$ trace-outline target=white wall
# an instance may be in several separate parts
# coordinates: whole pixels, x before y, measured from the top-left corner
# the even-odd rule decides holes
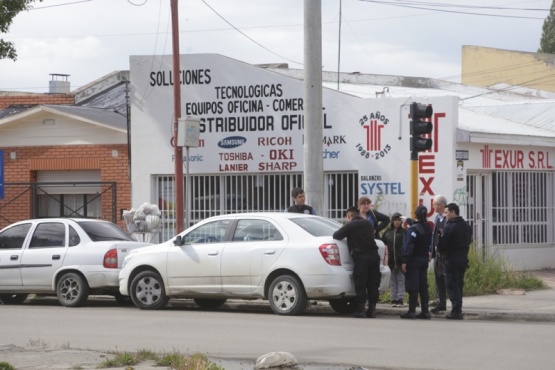
[[[302,81],[218,55],[181,55],[181,64],[188,76],[195,74],[200,77],[197,82],[182,86],[182,116],[191,115],[201,119],[201,135],[202,147],[190,149],[190,174],[303,172],[303,168]],[[387,213],[398,211],[408,214],[409,195],[409,104],[414,101],[434,105],[434,146],[432,151],[421,154],[419,184],[420,198],[430,210],[433,197],[437,194],[451,194],[456,187],[455,134],[458,118],[457,97],[398,99],[365,99],[326,89],[323,94],[324,134],[326,140],[320,153],[312,153],[324,157],[324,171],[359,170],[360,193],[380,202],[380,209]],[[151,196],[151,174],[174,174],[173,149],[170,144],[173,110],[173,87],[169,84],[172,67],[171,56],[132,56],[130,60],[131,68],[133,205],[149,200]],[[229,120],[245,118],[258,121],[258,126],[244,130],[234,129]],[[192,108],[201,106],[216,109],[200,113]],[[232,89],[247,92],[241,96],[233,96]],[[255,96],[258,89],[264,91],[260,96]]]

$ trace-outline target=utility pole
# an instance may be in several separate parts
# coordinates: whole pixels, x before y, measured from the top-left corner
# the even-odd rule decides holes
[[[176,235],[184,230],[184,197],[183,174],[183,151],[182,147],[178,145],[178,121],[181,117],[181,92],[180,94],[181,85],[179,39],[178,12],[178,0],[171,0],[172,36],[173,71],[172,73],[173,81],[174,103],[173,138],[172,142],[174,146],[175,182],[174,192],[175,206]]]
[[[304,0],[304,109],[304,188],[307,198],[307,203],[314,207],[320,215],[324,215],[323,188],[324,177],[323,172],[323,161],[322,152],[323,130],[322,89],[322,56],[321,15],[321,0]]]

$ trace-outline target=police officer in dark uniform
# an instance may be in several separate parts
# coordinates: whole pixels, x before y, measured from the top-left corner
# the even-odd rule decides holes
[[[333,234],[333,238],[339,240],[347,238],[347,244],[354,262],[353,276],[356,294],[357,308],[352,317],[363,318],[365,317],[376,318],[376,306],[379,296],[379,289],[381,277],[380,266],[381,259],[378,252],[378,248],[374,236],[374,228],[371,222],[361,217],[358,211],[355,207],[350,207],[345,214],[348,222]],[[367,313],[365,311],[365,306],[367,298],[369,304]]]
[[[431,315],[429,311],[429,297],[427,279],[427,274],[429,259],[429,248],[432,236],[432,231],[430,226],[427,222],[427,208],[424,206],[418,206],[414,213],[416,219],[405,233],[403,241],[402,254],[402,270],[405,274],[405,289],[409,295],[409,311],[399,316],[404,319],[430,319]],[[421,313],[417,315],[415,313],[419,294],[420,296]]]

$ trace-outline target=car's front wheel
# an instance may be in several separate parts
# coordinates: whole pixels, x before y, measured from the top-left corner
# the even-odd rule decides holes
[[[357,303],[355,298],[343,298],[341,299],[333,299],[329,300],[329,303],[333,310],[340,314],[351,314],[355,312],[357,307]]]
[[[129,292],[132,302],[139,308],[145,310],[158,309],[166,305],[169,299],[166,295],[163,281],[160,275],[153,271],[143,271],[136,276],[132,281]]]
[[[193,300],[195,303],[202,308],[207,309],[216,309],[224,305],[227,300],[228,299],[214,299],[198,298]]]
[[[7,305],[14,304],[21,304],[27,299],[28,295],[29,294],[0,294],[0,301]]]
[[[87,283],[83,277],[76,273],[65,273],[59,280],[57,284],[57,298],[62,305],[68,307],[75,307],[82,306],[87,299],[90,291]]]
[[[274,313],[282,315],[300,315],[306,308],[308,299],[301,283],[296,277],[289,275],[281,275],[274,279],[269,288],[268,295],[270,306]]]

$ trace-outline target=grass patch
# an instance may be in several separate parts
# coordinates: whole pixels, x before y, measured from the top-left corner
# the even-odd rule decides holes
[[[114,358],[105,360],[98,366],[102,368],[119,367],[124,367],[136,365],[140,362],[137,359],[136,354],[126,352],[121,353],[116,353]]]
[[[7,362],[0,362],[0,370],[15,370],[16,368],[14,366]]]
[[[142,362],[150,360],[155,362],[157,366],[162,366],[177,370],[224,370],[224,369],[211,362],[204,354],[196,353],[190,356],[184,355],[178,352],[175,352],[163,354],[158,354],[150,350],[142,349],[135,353],[124,352],[115,354],[114,358],[103,361],[97,368],[127,367],[129,368],[139,364]]]
[[[546,289],[547,287],[543,281],[531,273],[526,271],[514,271],[511,267],[501,256],[482,256],[475,248],[471,248],[469,254],[469,269],[466,271],[464,291],[465,296],[472,296],[493,294],[500,289],[508,289],[512,288],[517,289],[531,290]]]
[[[545,289],[549,287],[538,277],[527,271],[516,271],[500,256],[482,256],[475,248],[471,247],[469,253],[469,267],[465,274],[464,296],[475,296],[495,294],[500,289],[523,289],[527,291]],[[430,301],[436,299],[434,274],[433,269],[429,269],[428,274],[428,286]],[[389,303],[391,299],[389,290],[380,295],[379,303]],[[406,295],[405,302],[408,302],[408,295]]]

